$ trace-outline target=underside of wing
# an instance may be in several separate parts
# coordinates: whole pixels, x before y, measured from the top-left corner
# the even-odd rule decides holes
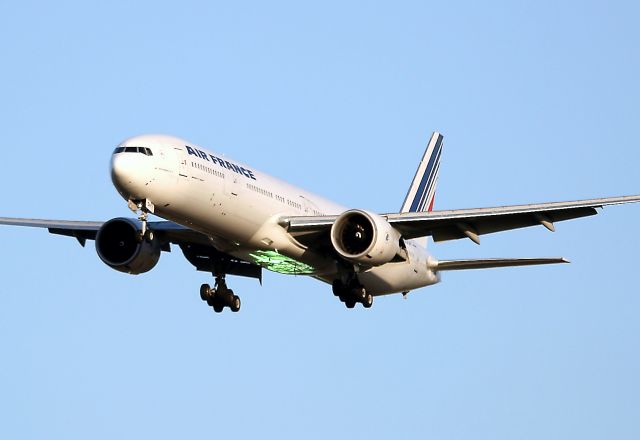
[[[576,201],[498,207],[455,210],[413,214],[390,214],[386,216],[389,222],[401,232],[405,238],[413,238],[428,235],[432,236],[435,241],[443,241],[464,238],[469,238],[479,244],[479,236],[492,233],[539,225],[543,226],[551,231],[555,230],[554,223],[567,220],[590,216],[598,213],[596,209],[609,205],[640,202],[640,196],[624,196]]]
[[[425,212],[386,214],[382,216],[407,239],[430,236],[436,241],[443,241],[464,238],[468,238],[479,244],[481,235],[527,227],[541,225],[554,232],[556,222],[585,217],[597,214],[597,209],[610,205],[640,202],[640,195],[574,201],[497,207]],[[320,217],[295,217],[283,218],[281,222],[293,236],[309,241],[319,241],[328,237],[328,231],[339,216],[322,216]]]
[[[105,222],[99,221],[84,221],[62,220],[38,219],[12,218],[0,217],[0,225],[30,227],[46,229],[53,234],[69,236],[84,240],[94,240],[99,230]],[[160,221],[156,222],[149,222],[149,227],[154,233],[165,241],[176,244],[181,244],[185,242],[192,243],[209,243],[208,239],[205,235],[193,230],[169,221]]]
[[[48,229],[49,233],[74,237],[84,246],[87,240],[94,240],[98,231],[104,222],[88,221],[55,220],[45,219],[8,218],[5,217],[0,217],[0,225],[15,226],[30,227]]]
[[[179,245],[186,259],[200,271],[215,273],[221,273],[261,279],[261,267],[252,263],[242,260],[220,251],[215,248],[208,236],[197,231],[169,221],[148,222],[149,230],[153,231],[155,239],[159,241],[161,249],[166,252],[170,251],[170,244]],[[0,217],[0,225],[31,227],[46,229],[53,234],[62,235],[76,238],[81,245],[85,246],[87,240],[95,240],[98,232],[105,222],[93,221],[47,220],[40,219],[6,218]]]

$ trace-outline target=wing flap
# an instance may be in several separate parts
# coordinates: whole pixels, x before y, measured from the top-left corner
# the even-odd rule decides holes
[[[462,229],[461,225],[466,223],[473,227],[478,235],[482,235],[528,227],[542,225],[546,226],[541,222],[546,222],[551,225],[556,222],[596,215],[597,213],[596,208],[574,208],[566,211],[544,211],[544,219],[541,219],[538,212],[519,214],[504,214],[491,217],[469,218],[464,218],[459,222],[444,221],[441,227],[434,226],[432,235],[435,242],[464,238],[467,236]],[[412,229],[407,235],[421,234],[420,222],[416,225],[406,227]]]
[[[441,211],[436,211],[429,213],[392,214],[386,216],[389,222],[401,232],[406,239],[415,238],[425,235],[432,235],[435,241],[442,241],[469,237],[464,232],[464,225],[470,225],[478,235],[487,234],[538,225],[543,225],[553,231],[553,223],[598,214],[596,209],[611,205],[640,202],[640,195],[629,196],[615,197],[563,202],[523,205]]]

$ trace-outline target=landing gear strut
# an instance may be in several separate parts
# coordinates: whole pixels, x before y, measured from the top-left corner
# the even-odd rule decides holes
[[[142,224],[141,233],[140,231],[139,241],[142,241],[146,239],[146,240],[150,242],[153,240],[154,236],[152,231],[148,229],[147,223],[148,215],[146,211],[141,211],[139,218]]]
[[[135,213],[139,213],[138,219],[141,223],[141,231],[137,239],[141,242],[144,240],[146,240],[150,242],[153,241],[154,236],[152,231],[148,229],[148,213],[154,213],[155,208],[153,203],[150,200],[136,201],[128,200],[128,207]]]
[[[334,295],[338,297],[345,304],[347,308],[354,308],[356,303],[361,303],[364,308],[370,308],[373,304],[373,297],[355,278],[346,284],[339,279],[334,281],[332,286]]]
[[[216,314],[222,312],[225,307],[229,307],[232,312],[239,312],[241,305],[241,300],[233,291],[227,287],[224,274],[216,276],[216,283],[212,289],[208,284],[203,284],[200,289],[200,298],[215,310]]]

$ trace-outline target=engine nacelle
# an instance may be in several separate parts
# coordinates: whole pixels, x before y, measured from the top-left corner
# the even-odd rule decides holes
[[[331,241],[335,249],[343,258],[356,263],[373,266],[378,266],[390,262],[397,255],[401,253],[401,234],[394,228],[381,216],[367,211],[354,209],[345,212],[337,218],[331,229]]]
[[[140,240],[142,226],[139,221],[125,218],[115,218],[105,223],[98,232],[95,240],[97,253],[101,260],[110,267],[118,271],[131,274],[141,274],[149,271],[159,262],[161,247],[157,239],[148,240],[144,239]]]

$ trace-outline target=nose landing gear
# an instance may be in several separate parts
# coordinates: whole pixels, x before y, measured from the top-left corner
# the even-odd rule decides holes
[[[139,234],[138,239],[141,243],[144,239],[150,242],[154,239],[153,231],[149,230],[147,225],[148,221],[148,213],[154,213],[155,209],[154,204],[150,200],[146,199],[141,201],[136,201],[128,200],[128,206],[136,215],[139,211],[139,215],[138,219],[141,223],[141,230]]]
[[[215,284],[212,289],[208,284],[203,284],[200,289],[200,298],[215,310],[216,314],[222,312],[225,307],[229,307],[232,312],[238,312],[241,307],[241,300],[233,291],[227,287],[224,275],[217,275]]]

